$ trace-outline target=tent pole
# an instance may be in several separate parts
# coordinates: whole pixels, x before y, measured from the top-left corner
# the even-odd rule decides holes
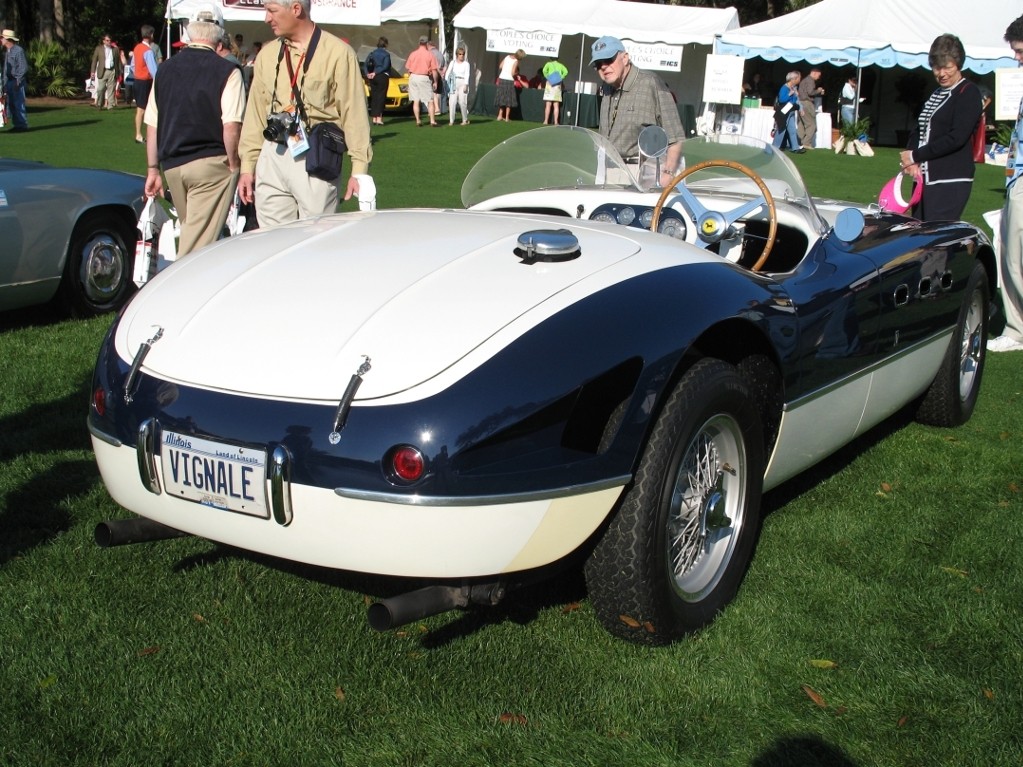
[[[862,82],[862,66],[861,64],[862,50],[858,50],[857,55],[857,80],[856,93],[854,105],[854,123],[859,120],[859,107],[861,102],[860,97]]]
[[[576,82],[577,86],[574,90],[576,105],[574,112],[574,124],[577,128],[579,124],[579,116],[581,97],[578,86],[582,81],[583,63],[585,59],[585,50],[586,44],[585,42],[586,34],[581,32],[580,56],[578,72]]]

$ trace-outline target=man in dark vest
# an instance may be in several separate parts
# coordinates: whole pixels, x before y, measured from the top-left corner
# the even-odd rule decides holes
[[[238,145],[246,102],[240,68],[217,55],[215,48],[223,33],[223,19],[219,6],[199,4],[187,28],[189,45],[160,65],[146,111],[148,170],[144,193],[150,197],[163,194],[162,167],[181,226],[177,255],[181,256],[216,240],[223,229],[234,195],[240,168]]]

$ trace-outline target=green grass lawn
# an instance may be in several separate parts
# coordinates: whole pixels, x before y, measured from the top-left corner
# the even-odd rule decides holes
[[[990,355],[975,418],[958,430],[931,429],[898,417],[765,498],[765,524],[754,561],[736,601],[711,627],[668,648],[646,650],[612,639],[597,626],[578,572],[511,596],[495,610],[445,614],[385,635],[372,632],[365,621],[366,594],[379,586],[351,576],[255,557],[193,538],[101,551],[91,539],[97,521],[126,514],[106,495],[93,462],[85,422],[91,368],[110,318],[70,322],[35,310],[0,317],[0,765],[664,765],[839,765],[1010,765],[1023,763],[1023,467],[1023,355]],[[459,206],[460,179],[484,151],[528,126],[475,119],[469,128],[416,129],[410,119],[397,118],[373,132],[379,206]],[[2,155],[142,172],[144,149],[133,142],[133,110],[98,112],[87,107],[30,105],[30,133],[0,136]],[[870,159],[817,151],[793,158],[816,195],[867,201],[897,169],[897,149],[881,149]],[[1000,169],[981,166],[966,216],[973,221],[1002,202]]]

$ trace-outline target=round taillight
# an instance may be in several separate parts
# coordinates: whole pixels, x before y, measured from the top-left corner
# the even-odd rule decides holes
[[[106,403],[106,393],[104,388],[100,387],[94,391],[93,398],[93,405],[97,413],[101,417],[105,415]]]
[[[412,482],[422,478],[425,468],[425,459],[419,450],[411,446],[399,446],[391,451],[391,468],[394,476],[398,479],[405,482]]]

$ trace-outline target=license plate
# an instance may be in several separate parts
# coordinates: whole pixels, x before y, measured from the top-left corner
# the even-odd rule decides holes
[[[161,461],[165,490],[169,494],[215,508],[268,518],[265,486],[266,466],[266,452],[208,440],[164,430],[161,439]]]

